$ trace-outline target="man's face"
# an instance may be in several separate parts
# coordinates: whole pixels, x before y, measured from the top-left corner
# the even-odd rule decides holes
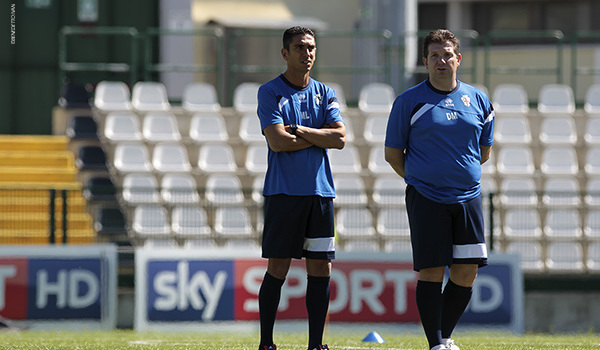
[[[314,63],[316,55],[316,46],[314,37],[307,34],[295,35],[289,46],[289,50],[284,48],[282,50],[282,56],[287,61],[288,69],[291,69],[299,71],[309,72],[311,69]]]
[[[436,43],[431,43],[429,46],[428,56],[423,58],[423,62],[428,70],[430,78],[435,80],[456,79],[456,71],[460,65],[461,55],[455,53],[453,45],[449,42],[442,43],[444,44]]]

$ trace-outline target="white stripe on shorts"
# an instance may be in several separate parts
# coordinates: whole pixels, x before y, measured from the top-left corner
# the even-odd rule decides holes
[[[487,249],[485,243],[480,243],[478,244],[454,245],[453,248],[453,258],[458,259],[481,258],[487,258]]]
[[[326,237],[322,238],[304,238],[304,244],[303,249],[308,251],[315,252],[328,252],[335,251],[335,244],[334,237]]]

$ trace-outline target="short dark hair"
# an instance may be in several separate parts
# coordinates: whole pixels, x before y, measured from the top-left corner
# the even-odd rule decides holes
[[[290,28],[286,29],[283,35],[283,48],[289,50],[289,46],[293,40],[293,38],[297,35],[310,35],[314,38],[315,36],[314,32],[310,28],[299,26],[295,26]]]
[[[423,57],[427,57],[429,52],[428,49],[430,44],[435,43],[442,44],[446,42],[450,42],[453,45],[455,54],[459,53],[460,42],[458,38],[450,31],[445,29],[437,29],[432,31],[424,38],[423,47]]]

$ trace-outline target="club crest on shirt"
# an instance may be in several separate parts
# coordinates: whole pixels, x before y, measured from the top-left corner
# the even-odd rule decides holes
[[[322,96],[320,94],[316,94],[314,97],[315,100],[318,106],[322,105]]]
[[[466,107],[470,107],[470,103],[471,101],[469,96],[467,95],[462,95],[461,99]]]
[[[452,99],[450,98],[446,98],[444,101],[445,107],[454,107],[454,104]]]

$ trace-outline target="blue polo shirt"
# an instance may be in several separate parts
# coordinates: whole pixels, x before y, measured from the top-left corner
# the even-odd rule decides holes
[[[293,123],[313,128],[320,128],[325,124],[342,121],[336,96],[333,89],[311,78],[309,84],[304,87],[299,87],[292,84],[281,75],[260,87],[258,93],[258,116],[260,120],[262,130],[269,125],[276,124],[288,125]],[[279,194],[295,195],[299,196],[316,195],[324,197],[336,197],[327,149],[315,146],[301,150],[289,152],[273,152],[269,146],[268,155],[268,166],[263,191],[264,196]]]
[[[415,187],[420,194],[436,202],[449,204],[463,202],[474,198],[480,194],[481,165],[480,146],[491,146],[493,142],[494,113],[491,102],[487,96],[479,90],[467,84],[458,81],[455,89],[449,92],[440,91],[434,88],[427,80],[411,88],[396,98],[388,122],[386,134],[385,146],[406,150],[405,161],[405,182]]]

